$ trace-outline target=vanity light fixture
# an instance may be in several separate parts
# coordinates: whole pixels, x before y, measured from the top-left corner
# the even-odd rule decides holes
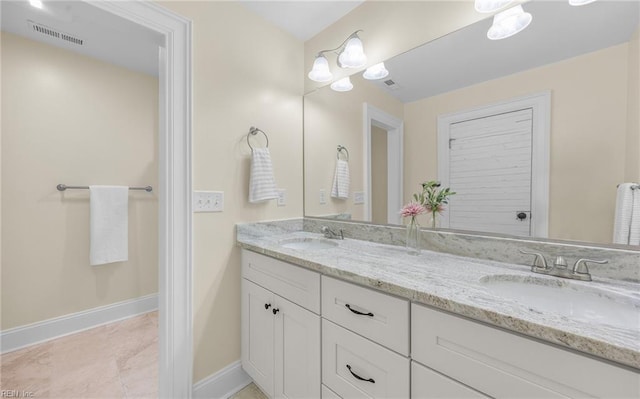
[[[518,5],[494,15],[493,24],[487,32],[487,37],[492,40],[498,40],[507,38],[520,32],[526,28],[532,21],[532,14],[524,12],[522,5]]]
[[[333,52],[337,54],[337,63],[340,68],[359,68],[365,65],[367,58],[363,49],[363,44],[358,34],[362,30],[358,30],[350,35],[341,45],[334,49],[324,50],[320,51],[317,55],[312,68],[308,75],[309,79],[318,82],[326,82],[331,80],[333,76],[329,69],[328,61],[324,54],[329,52]]]
[[[491,13],[496,11],[504,7],[513,2],[513,0],[475,0],[475,4],[474,6],[476,11],[482,13]]]
[[[584,5],[589,4],[596,1],[597,0],[569,0],[569,4],[572,6],[580,6]]]
[[[351,82],[349,77],[344,77],[346,78],[339,79],[338,81],[334,82],[329,86],[335,91],[341,92],[345,92],[349,91],[353,89],[353,85]]]
[[[29,0],[30,5],[35,8],[41,9],[43,8],[43,4],[41,0]]]
[[[375,80],[384,78],[389,75],[389,71],[385,67],[383,61],[370,67],[363,73],[363,77],[368,80]]]

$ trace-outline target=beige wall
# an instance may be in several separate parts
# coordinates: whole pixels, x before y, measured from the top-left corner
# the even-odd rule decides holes
[[[306,95],[304,100],[305,164],[305,214],[309,216],[323,216],[344,213],[351,214],[354,220],[364,220],[363,205],[353,203],[353,192],[363,191],[364,184],[363,159],[363,103],[366,102],[402,120],[403,104],[359,76],[352,77],[353,91],[340,93],[325,87]],[[330,194],[335,170],[337,144],[346,146],[350,155],[349,165],[350,175],[350,198],[346,200],[330,198]],[[321,189],[326,191],[326,204],[320,204],[319,195]]]
[[[129,261],[93,267],[89,265],[89,193],[85,190],[58,192],[55,187],[59,183],[74,185],[103,184],[126,185],[157,185],[157,156],[158,84],[156,78],[12,35],[2,33],[2,224],[2,328],[6,329],[157,292],[157,201],[154,194],[135,192],[129,196]]]
[[[405,108],[405,200],[409,201],[421,181],[437,178],[437,151],[436,144],[438,115],[459,111],[545,90],[551,90],[551,164],[549,236],[553,238],[609,243],[612,234],[616,184],[624,180],[627,108],[627,92],[628,44],[623,44],[550,65],[407,104]]]
[[[640,29],[637,29],[629,43],[628,50],[628,76],[627,133],[625,174],[624,182],[640,182]]]
[[[235,224],[241,222],[298,217],[302,217],[302,131],[303,43],[248,11],[236,2],[170,2],[161,4],[193,21],[193,184],[195,190],[221,190],[225,192],[225,212],[194,215],[194,381],[198,381],[240,359],[240,252],[235,243]],[[279,187],[287,190],[287,206],[277,207],[275,201],[262,204],[248,204],[249,152],[245,139],[250,126],[257,126],[268,134],[276,181]]]
[[[388,188],[387,131],[376,126],[372,126],[371,131],[371,170],[372,179],[371,184],[372,200],[372,223],[384,224],[388,224]]]
[[[433,1],[429,0],[415,1],[387,1],[367,0],[344,17],[306,42],[304,47],[305,93],[326,84],[314,82],[306,78],[306,73],[310,71],[317,53],[322,50],[334,48],[339,45],[352,33],[357,30],[363,30],[360,36],[363,41],[368,59],[367,66],[373,65],[456,30],[488,17],[486,14],[477,13],[473,6],[473,1]],[[352,74],[355,70],[338,68],[335,64],[335,55],[328,52],[327,57],[335,79]]]

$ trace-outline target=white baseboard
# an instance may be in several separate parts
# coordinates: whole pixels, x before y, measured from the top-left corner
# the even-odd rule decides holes
[[[99,326],[153,311],[158,309],[158,293],[95,308],[35,323],[6,330],[0,332],[0,353],[5,353],[17,350],[32,345]]]
[[[218,372],[197,382],[193,387],[193,399],[226,399],[239,391],[251,383],[252,381],[246,372],[242,369],[240,361],[236,361]]]

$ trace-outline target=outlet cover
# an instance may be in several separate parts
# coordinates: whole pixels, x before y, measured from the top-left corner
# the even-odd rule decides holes
[[[286,206],[286,190],[284,189],[278,189],[277,192],[278,196],[277,201],[277,206]]]
[[[365,193],[360,191],[361,192],[354,192],[354,204],[364,204],[365,200]]]
[[[322,204],[326,204],[326,193],[324,189],[320,189],[319,194],[319,203]]]
[[[218,191],[194,191],[193,196],[193,212],[222,212],[224,208],[224,192]]]

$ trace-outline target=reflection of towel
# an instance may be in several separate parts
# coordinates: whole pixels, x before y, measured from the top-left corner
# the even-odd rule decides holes
[[[633,203],[634,191],[630,188],[634,185],[631,183],[623,183],[618,186],[617,193],[614,226],[613,244],[629,244],[631,228],[631,224],[633,209]],[[640,207],[638,210],[640,214]]]
[[[128,260],[128,187],[118,186],[90,186],[90,265],[97,265]]]
[[[331,195],[334,198],[346,199],[349,198],[349,194],[350,178],[348,162],[344,160],[337,160],[333,184]]]
[[[252,155],[250,171],[249,194],[249,202],[253,203],[266,200],[278,198],[270,154],[268,148],[257,148],[252,150]]]
[[[635,190],[633,190],[633,202],[631,218],[630,223],[630,233],[629,244],[638,246],[640,243],[640,186],[637,186]]]

